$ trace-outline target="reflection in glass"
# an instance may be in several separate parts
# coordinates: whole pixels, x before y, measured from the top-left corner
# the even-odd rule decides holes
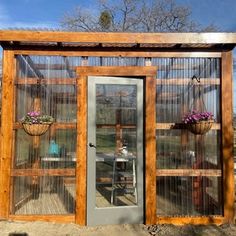
[[[171,177],[168,176],[164,177],[158,177],[156,182],[157,184],[157,215],[164,216],[184,216],[189,215],[193,216],[214,215],[222,215],[221,182],[220,177],[206,176],[186,177],[188,176],[175,176]]]
[[[136,169],[137,137],[136,127],[137,113],[137,90],[135,85],[97,85],[96,88],[96,207],[124,206],[137,205]]]
[[[157,168],[160,169],[219,169],[221,164],[220,159],[220,153],[219,149],[220,141],[220,132],[213,130],[209,131],[206,135],[199,137],[197,141],[195,136],[189,132],[185,130],[157,130],[156,134],[157,140]],[[187,140],[183,139],[184,134]]]

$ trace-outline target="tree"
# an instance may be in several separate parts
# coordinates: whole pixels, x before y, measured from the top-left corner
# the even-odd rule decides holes
[[[187,6],[178,5],[175,0],[151,0],[147,1],[143,0],[117,0],[115,3],[111,0],[98,0],[99,7],[95,15],[94,11],[92,11],[77,7],[72,14],[70,13],[65,14],[61,22],[61,26],[66,29],[76,31],[103,31],[126,32],[172,32],[211,31],[217,31],[217,27],[211,25],[204,27],[191,19],[191,9]]]
[[[101,12],[99,19],[99,24],[102,30],[103,28],[104,32],[105,30],[109,30],[111,26],[112,20],[112,18],[110,14],[107,10],[105,10]]]

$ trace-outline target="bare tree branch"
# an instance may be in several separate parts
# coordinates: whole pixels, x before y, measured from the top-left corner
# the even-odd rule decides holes
[[[78,7],[72,12],[65,14],[61,22],[61,26],[66,29],[76,31],[108,31],[131,32],[170,32],[213,31],[218,31],[218,28],[212,24],[208,26],[203,27],[199,24],[191,19],[191,9],[187,6],[178,5],[175,0],[151,0],[147,1],[143,0],[119,0],[115,1],[109,0],[98,0],[100,8],[97,15],[92,13],[88,10]],[[106,11],[106,17],[109,18],[109,24],[105,27],[101,23],[101,17]]]

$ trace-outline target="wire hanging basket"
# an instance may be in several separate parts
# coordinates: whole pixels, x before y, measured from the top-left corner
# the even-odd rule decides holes
[[[195,123],[187,124],[187,129],[191,132],[196,135],[203,135],[205,134],[211,129],[214,122],[214,120],[209,120],[205,121],[200,121]]]
[[[49,128],[52,123],[53,122],[47,122],[39,124],[22,123],[23,128],[26,133],[32,136],[40,136],[44,134],[48,131]]]

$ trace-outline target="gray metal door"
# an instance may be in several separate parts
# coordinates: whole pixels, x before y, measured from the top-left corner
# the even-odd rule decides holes
[[[88,154],[87,189],[87,225],[115,224],[132,223],[143,223],[143,207],[143,79],[112,77],[92,76],[88,78]]]

